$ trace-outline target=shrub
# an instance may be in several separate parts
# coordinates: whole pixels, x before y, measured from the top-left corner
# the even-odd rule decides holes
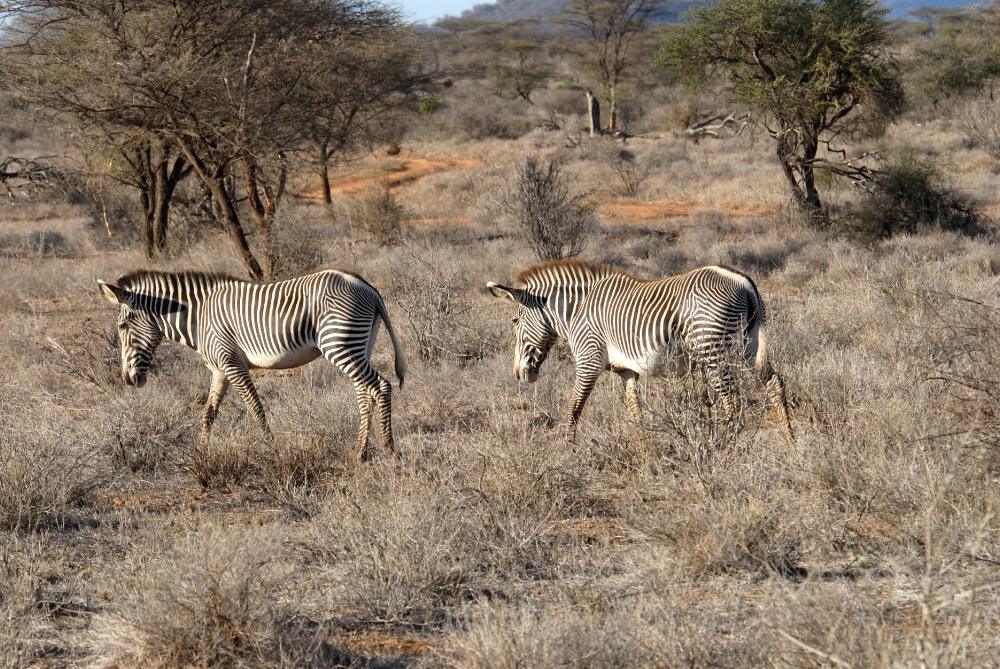
[[[982,231],[981,218],[962,197],[950,188],[939,164],[931,158],[922,157],[911,151],[904,151],[884,159],[874,183],[860,203],[848,210],[847,217],[856,228],[876,237],[887,238],[899,234],[912,234],[930,229],[955,230],[974,234]]]
[[[534,157],[528,156],[514,168],[514,188],[502,198],[502,207],[526,230],[529,244],[540,261],[577,257],[585,248],[594,226],[593,207],[586,202],[589,192],[570,196],[567,182],[556,160],[543,165]]]
[[[288,570],[278,560],[274,545],[241,529],[225,531],[209,528],[180,540],[175,548],[145,567],[131,582],[120,603],[95,621],[97,654],[108,664],[135,667],[266,667],[295,665],[287,655],[291,652],[304,654],[318,650],[317,645],[288,643],[294,628],[285,623],[278,601],[279,590],[289,577]]]
[[[429,95],[421,100],[418,105],[418,113],[422,115],[430,115],[447,106],[445,102],[439,97],[435,95]]]
[[[492,138],[503,139],[516,139],[530,130],[530,123],[525,119],[516,102],[510,102],[494,98],[469,98],[455,108],[455,120],[458,128],[472,140],[483,140]]]
[[[398,201],[391,190],[388,172],[374,180],[366,190],[364,195],[360,202],[355,202],[351,208],[351,225],[369,233],[381,244],[388,244],[398,231],[401,223],[407,218],[406,210]]]
[[[63,522],[67,509],[84,498],[101,483],[101,476],[94,466],[97,448],[85,444],[83,439],[76,436],[70,425],[53,425],[51,420],[28,435],[21,424],[17,428],[9,418],[0,422],[0,528],[15,530],[30,529]],[[19,416],[20,421],[43,421],[41,416]]]
[[[995,103],[982,101],[970,104],[962,120],[962,128],[973,145],[985,152],[996,161],[1000,161],[1000,109]]]

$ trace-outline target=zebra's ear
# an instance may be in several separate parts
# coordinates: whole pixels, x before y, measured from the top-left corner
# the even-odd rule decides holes
[[[487,283],[487,289],[496,297],[514,302],[519,303],[519,298],[522,291],[497,284],[491,281]]]
[[[98,279],[98,283],[101,291],[107,300],[117,305],[125,303],[127,301],[128,291],[112,284],[108,284]]]

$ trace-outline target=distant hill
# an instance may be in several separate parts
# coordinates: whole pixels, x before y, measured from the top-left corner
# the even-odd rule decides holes
[[[509,21],[521,19],[552,19],[562,8],[568,4],[569,0],[498,0],[494,3],[479,4],[462,13],[462,18],[487,21]],[[908,11],[922,7],[952,8],[973,4],[966,0],[888,0],[885,4],[890,7],[890,18],[906,18]],[[668,4],[665,11],[657,18],[663,21],[676,21],[681,13],[698,2],[692,0],[681,0]]]

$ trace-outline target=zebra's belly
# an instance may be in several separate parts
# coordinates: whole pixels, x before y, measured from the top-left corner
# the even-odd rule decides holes
[[[640,374],[646,374],[654,376],[666,376],[673,375],[684,376],[688,370],[689,361],[686,355],[678,350],[666,349],[650,351],[638,356],[631,356],[612,346],[608,346],[608,365],[613,368],[628,369]]]
[[[253,368],[274,369],[284,369],[297,367],[313,361],[322,354],[318,347],[304,347],[277,353],[253,353],[247,352],[246,356],[249,363]]]

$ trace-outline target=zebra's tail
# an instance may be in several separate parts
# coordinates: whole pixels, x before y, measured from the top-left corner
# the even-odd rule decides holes
[[[389,318],[389,316],[383,301],[379,295],[376,301],[378,309],[378,315],[384,323],[394,349],[394,367],[395,373],[399,381],[399,386],[401,390],[404,383],[406,371],[406,363],[402,348]]]

